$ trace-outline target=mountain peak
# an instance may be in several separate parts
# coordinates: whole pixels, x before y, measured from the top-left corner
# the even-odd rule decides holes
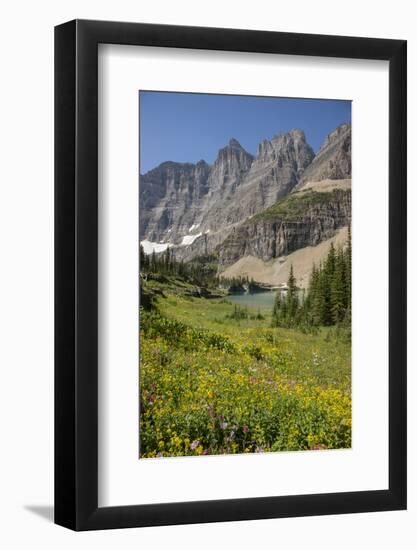
[[[351,125],[348,123],[343,123],[328,134],[313,161],[307,168],[301,177],[304,183],[310,181],[320,181],[324,179],[351,179]]]
[[[287,132],[281,132],[273,136],[270,141],[265,139],[260,142],[258,146],[257,155],[256,159],[257,163],[276,163],[280,169],[285,165],[290,169],[295,169],[296,174],[294,178],[298,178],[298,172],[305,169],[311,162],[314,157],[314,152],[306,140],[304,131],[300,129],[293,129]]]
[[[243,149],[241,145],[235,138],[231,138],[229,141],[229,147],[236,148],[238,148]]]
[[[243,158],[246,165],[247,161],[252,162],[253,158],[251,154],[247,152],[235,138],[231,138],[226,146],[219,150],[217,158],[215,164],[222,161],[226,158],[236,158],[242,160]]]
[[[201,253],[212,252],[220,241],[235,224],[271,206],[299,185],[299,189],[307,181],[319,181],[323,179],[350,179],[350,125],[341,125],[329,134],[327,143],[323,145],[320,153],[315,156],[301,129],[292,129],[279,133],[270,140],[262,140],[255,158],[243,148],[236,138],[228,136],[213,163],[208,164],[202,160],[194,164],[168,161],[146,174],[140,176],[140,237],[152,242],[181,243],[184,236],[190,234],[190,227],[199,227],[199,232],[210,231],[210,237],[202,240],[208,248],[200,249]],[[193,251],[199,249],[197,239]]]
[[[321,148],[322,149],[323,149],[328,146],[332,143],[335,142],[341,138],[342,138],[349,134],[350,136],[351,128],[351,124],[347,123],[342,123],[327,135]]]
[[[226,146],[219,150],[217,157],[213,166],[213,172],[212,176],[218,183],[226,181],[236,181],[242,177],[242,174],[248,171],[253,161],[253,156],[245,150],[235,138],[231,138]]]
[[[304,140],[306,139],[305,134],[305,133],[302,129],[296,128],[291,130],[290,130],[289,134],[293,137],[295,138],[299,138]]]
[[[300,139],[304,142],[306,140],[304,131],[300,129],[296,128],[290,130],[286,132],[281,132],[277,134],[274,135],[271,141],[273,142],[282,141],[290,139],[295,140]]]

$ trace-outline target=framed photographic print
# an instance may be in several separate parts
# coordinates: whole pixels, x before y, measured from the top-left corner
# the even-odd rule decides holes
[[[55,27],[55,193],[56,320],[55,341],[55,522],[75,530],[84,530],[392,510],[406,508],[406,41],[77,20]]]

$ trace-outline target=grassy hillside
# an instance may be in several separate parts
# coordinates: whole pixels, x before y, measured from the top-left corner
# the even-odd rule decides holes
[[[141,361],[140,384],[141,408],[141,457],[174,456],[251,452],[286,451],[333,448],[348,448],[351,444],[351,414],[350,343],[343,331],[335,328],[318,329],[315,333],[305,334],[300,331],[271,327],[271,313],[235,315],[236,307],[226,299],[193,298],[177,292],[172,287],[160,285],[158,290],[164,292],[155,297],[156,309],[141,313]]]
[[[272,221],[276,220],[287,221],[294,221],[302,219],[308,212],[311,208],[338,202],[351,193],[347,190],[336,189],[331,191],[318,192],[309,189],[309,190],[287,195],[286,197],[267,209],[251,218],[249,222],[254,223],[261,221]]]

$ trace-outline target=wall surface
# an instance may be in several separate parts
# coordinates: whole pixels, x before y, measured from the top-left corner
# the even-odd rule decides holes
[[[34,2],[17,0],[3,5],[1,30],[2,76],[0,111],[1,161],[0,233],[1,237],[0,301],[1,345],[0,421],[1,425],[0,488],[1,546],[8,549],[31,547],[45,549],[98,548],[211,548],[279,546],[289,548],[353,549],[369,547],[383,549],[395,547],[409,549],[416,547],[417,498],[416,475],[417,446],[416,365],[416,284],[409,286],[409,508],[406,512],[364,514],[344,516],[258,521],[238,523],[155,528],[75,534],[52,524],[53,466],[53,99],[53,26],[70,19],[79,18],[260,29],[299,32],[408,39],[409,66],[409,280],[414,284],[417,274],[416,162],[417,39],[413,3],[408,0],[341,3],[327,0],[287,2],[260,0],[189,2],[184,0],[143,2],[98,0],[41,0]]]

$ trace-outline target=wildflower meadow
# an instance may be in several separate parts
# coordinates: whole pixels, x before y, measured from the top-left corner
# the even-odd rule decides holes
[[[236,307],[226,299],[208,299],[188,296],[166,289],[156,298],[156,308],[140,311],[140,458],[288,451],[299,451],[349,448],[351,444],[351,352],[350,335],[342,326],[322,327],[302,331],[273,325],[270,311],[236,316]]]

